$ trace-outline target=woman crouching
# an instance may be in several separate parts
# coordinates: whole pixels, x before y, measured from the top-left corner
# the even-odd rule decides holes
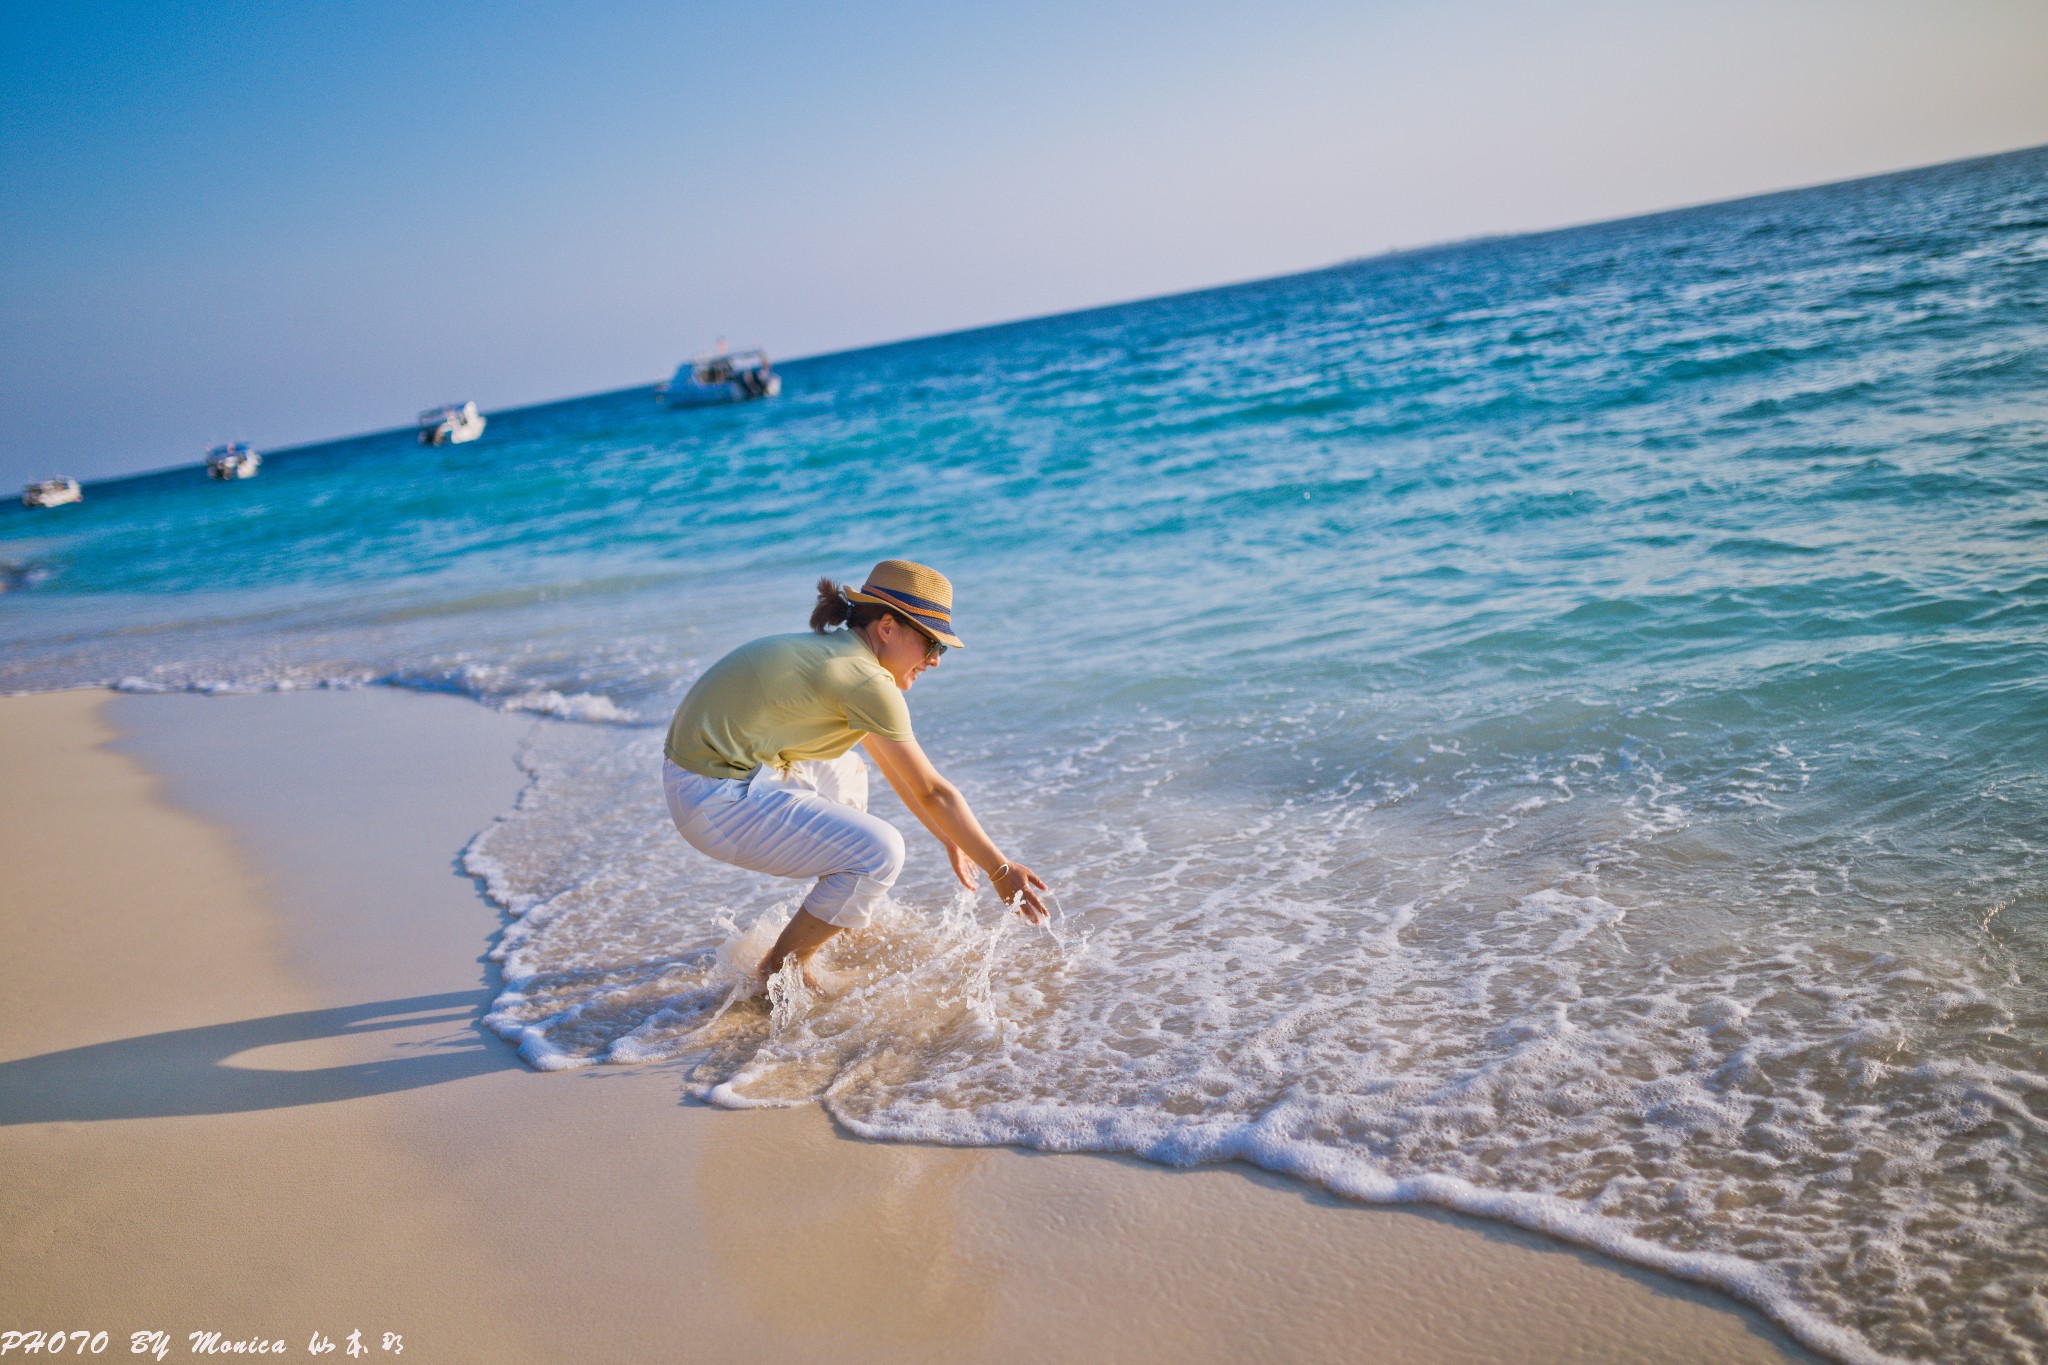
[[[807,964],[820,947],[842,930],[864,927],[899,876],[905,853],[902,834],[867,810],[867,769],[853,749],[863,745],[906,806],[941,843],[962,886],[976,888],[975,868],[985,871],[1004,902],[1034,923],[1044,921],[1043,881],[992,843],[959,790],[938,773],[913,736],[904,694],[959,641],[951,626],[952,588],[943,574],[908,560],[884,560],[857,590],[821,578],[809,632],[762,638],[733,650],[696,680],[674,716],[665,744],[664,787],[674,825],[694,849],[732,865],[777,876],[817,881],[757,970],[765,981],[793,958],[814,990]]]

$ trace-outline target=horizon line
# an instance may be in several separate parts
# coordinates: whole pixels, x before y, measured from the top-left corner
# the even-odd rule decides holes
[[[789,357],[778,364],[796,365],[1083,316],[1141,304],[1186,298],[1300,278],[1370,263],[1637,222],[1812,191],[1854,185],[1953,166],[2048,151],[2047,142],[1832,180],[1747,193],[1724,199],[1700,201],[1619,216],[1527,230],[1487,233],[1409,246],[1394,246],[1312,267],[1091,304],[1052,312],[968,325]],[[506,416],[625,394],[663,382],[658,378],[611,388],[526,402],[485,412],[483,416]],[[397,434],[412,429],[402,424],[321,438],[262,451],[263,456],[294,454],[349,442]],[[205,457],[79,481],[82,490],[204,466]]]

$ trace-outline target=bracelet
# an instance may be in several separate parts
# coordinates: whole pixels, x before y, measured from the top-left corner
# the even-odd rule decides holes
[[[991,875],[992,882],[999,881],[1012,870],[1012,865],[1008,862],[1003,862]]]

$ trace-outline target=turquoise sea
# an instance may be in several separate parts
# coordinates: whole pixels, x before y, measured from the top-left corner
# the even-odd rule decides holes
[[[90,485],[80,507],[0,513],[0,688],[259,689],[385,685],[454,692],[542,717],[521,756],[533,783],[466,855],[508,916],[494,1026],[539,1067],[653,1061],[714,1104],[818,1103],[868,1137],[1128,1152],[1171,1163],[1241,1158],[1367,1201],[1421,1200],[1517,1223],[1728,1289],[1836,1359],[2035,1361],[2048,1356],[2048,148],[1646,218],[1363,260],[1312,273],[784,364],[778,400],[671,413],[644,387],[491,416],[482,441],[425,451],[407,429],[267,455],[260,478],[217,485],[191,467]],[[920,738],[1007,848],[1053,879],[1064,912],[1048,934],[949,891],[937,847],[918,844],[887,923],[828,961],[834,991],[802,1012],[728,1003],[732,960],[793,905],[799,888],[708,864],[667,828],[657,778],[659,728],[697,671],[741,640],[802,626],[814,583],[902,554],[952,576],[965,640],[910,698]]]

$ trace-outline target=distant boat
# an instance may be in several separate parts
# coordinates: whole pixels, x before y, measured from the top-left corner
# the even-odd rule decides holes
[[[479,413],[474,401],[458,405],[448,405],[420,413],[418,438],[420,443],[432,446],[463,443],[477,439],[482,434],[487,419]]]
[[[205,464],[206,472],[212,479],[225,480],[253,478],[261,468],[262,456],[245,443],[235,443],[216,447],[208,454]]]
[[[25,486],[22,495],[23,506],[31,508],[53,507],[82,501],[82,491],[78,481],[67,476],[33,481]]]
[[[774,373],[765,352],[755,349],[726,354],[723,350],[694,359],[678,367],[674,377],[656,387],[657,401],[669,407],[692,407],[774,397],[780,392],[781,378]]]

